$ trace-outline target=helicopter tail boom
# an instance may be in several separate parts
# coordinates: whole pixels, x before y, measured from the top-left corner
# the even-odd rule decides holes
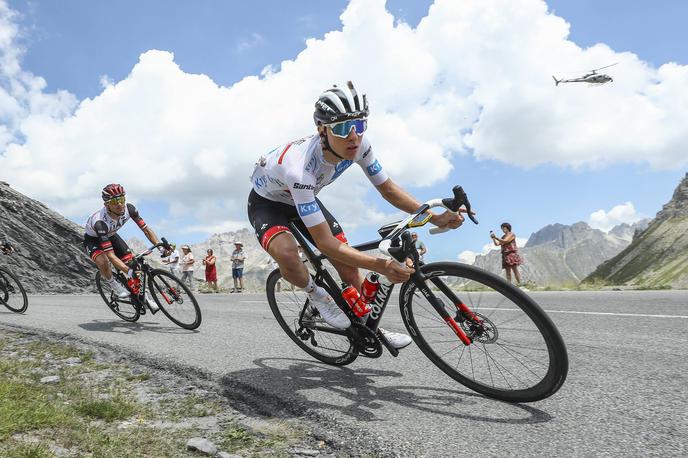
[[[552,76],[552,78],[553,78],[555,82],[555,86],[559,86],[558,85],[561,81],[562,80],[557,80],[556,77]]]

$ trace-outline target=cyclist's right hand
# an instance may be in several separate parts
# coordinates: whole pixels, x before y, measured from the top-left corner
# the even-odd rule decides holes
[[[382,272],[378,272],[387,277],[387,279],[393,283],[402,283],[408,280],[410,276],[414,271],[414,269],[405,266],[399,263],[394,259],[386,260],[385,266]]]

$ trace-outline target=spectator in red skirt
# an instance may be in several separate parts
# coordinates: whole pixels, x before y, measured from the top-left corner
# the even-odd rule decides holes
[[[502,268],[506,270],[506,276],[508,281],[511,282],[512,275],[512,271],[518,285],[522,282],[520,276],[518,269],[518,266],[523,264],[523,261],[518,252],[515,234],[512,233],[512,226],[507,222],[503,222],[500,227],[505,235],[501,238],[498,237],[490,230],[490,236],[496,246],[501,246],[502,262]]]
[[[205,278],[207,283],[217,292],[217,278],[216,261],[217,259],[212,249],[208,249],[206,257],[203,259],[203,263],[205,266]]]

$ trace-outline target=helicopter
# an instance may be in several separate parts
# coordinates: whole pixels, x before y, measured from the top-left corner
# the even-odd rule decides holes
[[[617,62],[613,64],[591,70],[583,76],[578,78],[566,79],[562,79],[558,80],[556,77],[552,76],[555,82],[556,87],[561,83],[586,82],[592,84],[604,84],[609,82],[613,82],[613,78],[609,75],[596,73],[600,70],[619,64]]]

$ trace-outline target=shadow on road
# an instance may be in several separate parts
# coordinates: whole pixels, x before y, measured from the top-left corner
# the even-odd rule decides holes
[[[128,322],[117,320],[93,320],[93,321],[77,325],[83,329],[88,331],[107,332],[113,332],[127,334],[132,334],[142,332],[153,332],[171,334],[186,334],[200,332],[197,330],[188,330],[180,328],[176,326],[163,326],[155,322]]]
[[[398,372],[368,368],[338,368],[312,361],[283,358],[263,358],[252,361],[257,367],[227,374],[222,378],[223,393],[226,398],[245,403],[263,415],[286,417],[302,416],[313,411],[330,411],[362,421],[390,421],[389,406],[383,417],[377,417],[376,412],[391,403],[396,404],[402,409],[394,408],[396,417],[407,416],[404,421],[413,421],[413,410],[426,412],[445,417],[495,423],[520,424],[532,424],[548,422],[553,418],[546,412],[524,404],[511,404],[489,399],[473,392],[413,385],[380,386],[390,377],[399,379],[404,375]],[[329,393],[309,396],[308,391],[325,389]],[[321,400],[325,395],[329,401]]]

